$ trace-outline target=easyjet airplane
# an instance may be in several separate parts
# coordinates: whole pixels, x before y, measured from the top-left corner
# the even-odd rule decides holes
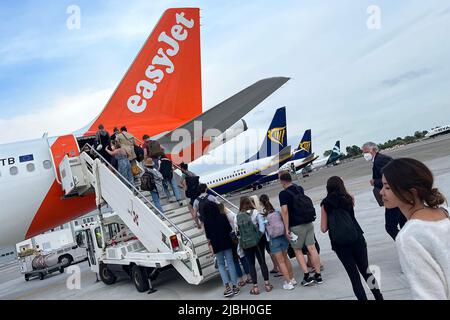
[[[261,80],[202,114],[201,70],[200,55],[200,21],[198,8],[174,8],[166,10],[103,110],[89,125],[73,134],[52,138],[48,138],[45,134],[41,139],[30,141],[0,145],[0,245],[13,244],[41,233],[95,210],[94,195],[64,199],[58,171],[59,165],[65,155],[77,156],[85,143],[92,143],[99,124],[103,124],[110,133],[114,127],[126,125],[129,132],[139,138],[144,134],[149,134],[160,141],[169,156],[177,156],[187,163],[199,157],[213,141],[213,136],[208,135],[207,130],[214,128],[223,132],[232,126],[257,105],[289,80],[283,76]],[[171,135],[181,129],[192,134],[189,139],[172,141]],[[202,125],[199,135],[196,130],[198,120]]]

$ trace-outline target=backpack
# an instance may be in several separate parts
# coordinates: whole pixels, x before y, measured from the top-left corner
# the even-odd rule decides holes
[[[199,177],[197,176],[191,176],[187,175],[185,179],[187,188],[186,192],[186,196],[190,198],[193,198],[198,196],[199,195],[198,191],[199,183]]]
[[[141,179],[141,190],[148,191],[153,191],[157,188],[156,187],[155,179],[152,173],[146,170],[142,176]]]
[[[249,248],[254,247],[258,244],[260,240],[262,235],[253,223],[249,214],[240,212],[237,216],[237,224],[239,232],[239,242],[240,246],[244,249],[248,249]]]
[[[134,145],[134,151],[136,155],[136,159],[138,162],[142,162],[144,159],[144,151],[140,146]]]
[[[168,180],[172,180],[173,176],[172,166],[172,162],[168,159],[161,159],[160,162],[159,170],[163,177]]]
[[[268,222],[265,227],[268,234],[272,239],[281,236],[285,234],[285,227],[280,212],[276,211],[272,212],[267,215],[267,220]]]
[[[216,202],[212,201],[207,196],[205,197],[198,197],[197,199],[199,203],[198,204],[198,212],[199,218],[201,222],[204,222],[204,216],[210,214],[214,213],[215,214],[220,214],[220,210]]]
[[[316,214],[314,206],[312,200],[307,196],[299,190],[298,194],[296,194],[291,191],[286,189],[286,190],[293,198],[293,204],[294,212],[293,214],[297,215],[297,221],[301,224],[306,224],[312,222],[316,220]]]
[[[163,156],[164,154],[164,152],[159,142],[155,140],[151,140],[147,142],[147,143],[149,155],[147,156],[154,158],[154,157]]]
[[[329,234],[331,241],[335,242],[341,245],[348,245],[353,243],[358,240],[359,234],[355,224],[352,219],[350,215],[346,210],[339,208],[334,208],[332,213],[327,215],[328,221]]]

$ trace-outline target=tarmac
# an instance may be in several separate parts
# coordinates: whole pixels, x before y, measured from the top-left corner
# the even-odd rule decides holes
[[[111,299],[126,300],[166,299],[181,300],[222,300],[223,289],[220,276],[198,286],[190,285],[174,270],[163,271],[153,284],[157,290],[154,294],[138,293],[133,284],[127,277],[121,278],[113,285],[109,286],[97,281],[95,274],[90,271],[86,261],[73,266],[80,270],[80,288],[68,284],[74,275],[54,273],[43,280],[34,279],[26,282],[16,263],[0,266],[0,300],[51,300],[56,299],[107,300]],[[350,193],[355,196],[356,203],[355,214],[362,228],[368,245],[369,262],[378,280],[385,300],[407,300],[412,298],[407,281],[401,270],[394,242],[384,230],[384,208],[379,207],[374,198],[369,183],[371,176],[371,164],[360,158],[334,167],[326,168],[311,173],[309,177],[299,179],[298,183],[304,187],[307,194],[313,199],[318,213],[320,212],[319,203],[325,195],[325,182],[330,176],[337,175],[343,178]],[[274,290],[268,294],[260,284],[261,295],[255,296],[249,295],[250,285],[244,286],[240,294],[230,300],[354,300],[355,298],[346,272],[330,246],[328,235],[320,232],[320,218],[315,223],[316,236],[321,248],[321,261],[325,268],[322,272],[323,284],[306,287],[297,286],[294,290],[288,291],[282,289],[283,279],[271,277],[271,282],[274,286]],[[450,135],[423,141],[385,152],[395,158],[404,157],[411,157],[425,162],[434,173],[437,187],[450,198]],[[278,206],[278,194],[281,189],[280,185],[276,182],[260,190],[247,192],[246,195],[267,193],[274,205]],[[297,279],[301,281],[301,272],[297,262],[293,258],[294,273]],[[233,203],[238,204],[240,195],[227,198]],[[270,270],[273,264],[267,255],[266,260]],[[367,297],[373,299],[367,287]],[[262,277],[258,272],[260,281],[262,285]]]

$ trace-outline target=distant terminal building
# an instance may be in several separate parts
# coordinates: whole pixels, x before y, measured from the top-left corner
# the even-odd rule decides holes
[[[429,132],[424,136],[428,138],[429,138],[450,133],[450,125],[445,125],[447,126],[443,126],[434,128]]]

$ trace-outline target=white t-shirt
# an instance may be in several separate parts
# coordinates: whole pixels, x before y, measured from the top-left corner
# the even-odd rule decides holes
[[[414,219],[408,221],[398,234],[396,240],[396,245],[402,269],[406,276],[410,285],[413,299],[420,300],[450,300],[450,220],[449,218],[438,221],[426,221]]]

